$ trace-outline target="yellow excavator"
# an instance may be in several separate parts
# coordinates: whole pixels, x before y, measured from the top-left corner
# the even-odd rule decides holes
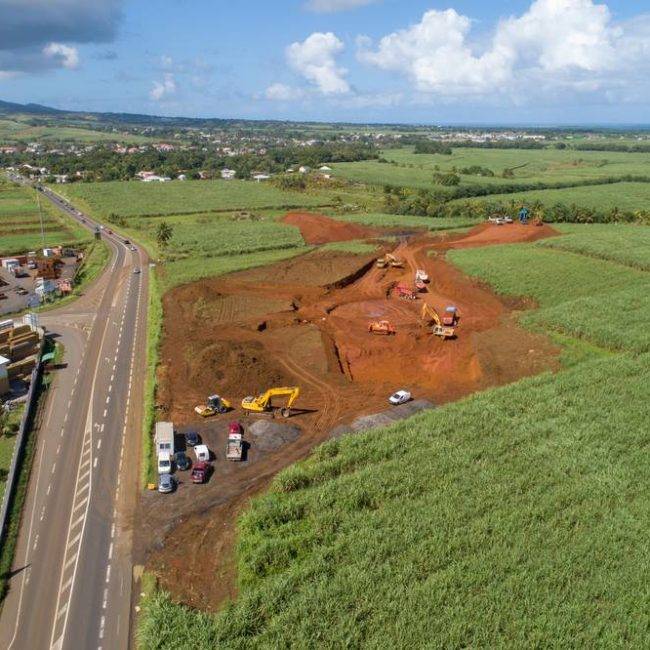
[[[444,339],[455,337],[455,327],[444,326],[437,312],[434,307],[424,303],[421,312],[421,318],[426,324],[433,323],[432,333]]]
[[[256,397],[252,396],[245,397],[242,401],[241,405],[246,414],[255,413],[268,413],[279,414],[283,417],[288,418],[291,414],[291,407],[295,402],[299,395],[300,391],[299,387],[276,387],[268,390],[264,393]],[[272,402],[274,397],[287,397],[286,407],[274,407]]]
[[[194,410],[199,415],[203,417],[209,417],[219,413],[225,413],[232,408],[231,403],[218,395],[213,395],[208,397],[205,405],[197,405]]]
[[[393,267],[394,268],[404,268],[404,262],[401,258],[397,258],[397,257],[389,253],[387,253],[384,257],[378,258],[375,265],[379,268]]]

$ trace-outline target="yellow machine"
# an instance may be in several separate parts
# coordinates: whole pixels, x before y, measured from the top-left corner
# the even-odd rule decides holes
[[[244,398],[241,405],[246,414],[255,413],[267,413],[280,414],[287,419],[291,414],[291,407],[295,402],[299,395],[300,391],[299,387],[278,387],[269,389],[264,393],[256,397],[250,396]],[[287,397],[287,402],[285,407],[274,407],[272,401],[274,397]]]
[[[425,303],[422,305],[421,316],[426,323],[434,323],[432,330],[433,334],[444,339],[455,337],[455,327],[444,326],[435,308]]]
[[[376,266],[379,268],[385,268],[388,266],[395,268],[404,268],[404,261],[391,254],[387,253],[384,257],[377,259]]]
[[[232,407],[231,403],[218,395],[212,395],[207,400],[206,405],[199,405],[194,408],[196,413],[203,417],[209,417],[218,413],[224,413],[231,409]]]

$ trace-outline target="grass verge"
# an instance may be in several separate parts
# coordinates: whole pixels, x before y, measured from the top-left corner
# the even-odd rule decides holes
[[[155,418],[156,372],[158,361],[163,318],[162,303],[156,270],[152,269],[149,275],[149,299],[147,325],[146,364],[142,433],[141,485],[143,489],[148,483],[156,481],[156,467],[154,455],[153,440],[151,433],[153,429]]]

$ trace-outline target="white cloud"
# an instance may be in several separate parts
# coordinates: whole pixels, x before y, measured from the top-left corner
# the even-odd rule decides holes
[[[336,62],[336,55],[341,53],[344,48],[343,42],[332,33],[316,33],[311,34],[305,41],[292,43],[286,50],[286,55],[289,66],[314,85],[323,95],[331,95],[344,94],[350,91],[350,87],[345,77],[347,73],[346,69],[338,66]]]
[[[307,10],[319,13],[331,13],[353,9],[371,4],[372,4],[378,0],[308,0],[304,6]]]
[[[173,74],[169,73],[165,73],[162,82],[158,81],[153,81],[153,86],[150,92],[150,98],[155,101],[160,101],[169,97],[170,96],[175,94],[177,90],[176,82]]]
[[[160,59],[160,63],[162,67],[166,69],[170,69],[173,67],[174,63],[173,59],[171,56],[167,55],[161,55]]]
[[[265,97],[270,100],[275,101],[292,101],[300,99],[304,96],[304,91],[300,89],[281,83],[274,83],[267,88],[265,92]]]
[[[46,58],[56,60],[64,67],[68,69],[74,69],[78,67],[79,63],[78,49],[59,43],[53,43],[55,42],[47,44],[43,49],[43,54]]]
[[[623,77],[640,76],[640,67],[646,68],[650,46],[647,39],[650,29],[650,21],[634,21],[626,25],[614,24],[608,6],[589,0],[535,0],[524,14],[500,21],[484,46],[479,48],[471,39],[472,20],[452,9],[427,11],[419,23],[384,36],[373,49],[370,39],[361,38],[358,43],[358,60],[382,69],[402,74],[412,81],[416,90],[446,98],[474,95],[493,98],[506,95],[516,103],[528,93],[538,96],[543,93],[550,95],[563,91],[582,93],[597,93],[609,87],[619,86]]]

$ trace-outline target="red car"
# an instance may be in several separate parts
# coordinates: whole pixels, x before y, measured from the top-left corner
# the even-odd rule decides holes
[[[229,428],[229,435],[234,435],[241,434],[243,433],[243,429],[241,424],[237,421],[234,421],[230,423]]]
[[[201,484],[207,482],[211,469],[211,465],[205,461],[201,461],[196,463],[193,468],[191,474],[191,479],[193,483],[197,484]]]

